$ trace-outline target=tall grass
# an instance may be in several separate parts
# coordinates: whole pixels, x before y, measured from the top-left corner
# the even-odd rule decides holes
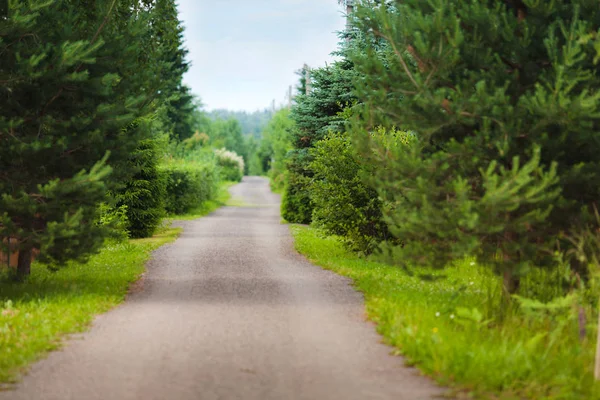
[[[554,306],[525,300],[522,308],[517,301],[507,310],[503,310],[504,319],[496,318],[502,303],[501,286],[498,278],[469,260],[461,260],[443,271],[405,270],[368,259],[361,258],[347,251],[335,237],[324,238],[311,228],[292,226],[297,249],[318,265],[353,279],[356,288],[365,294],[367,314],[377,324],[378,330],[390,344],[411,363],[442,384],[450,386],[457,392],[467,392],[475,398],[504,399],[600,399],[600,386],[593,379],[594,344],[596,334],[590,307],[585,310],[588,322],[586,339],[580,340],[576,309],[576,295],[558,300]],[[525,280],[524,284],[532,292],[535,282]]]

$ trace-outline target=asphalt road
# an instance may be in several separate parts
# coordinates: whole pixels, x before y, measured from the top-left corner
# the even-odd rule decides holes
[[[240,207],[225,207],[205,218],[183,223],[185,231],[177,241],[158,250],[149,264],[141,289],[132,294],[122,306],[97,318],[90,331],[69,341],[62,350],[50,354],[48,358],[34,365],[14,391],[0,392],[0,400],[223,400],[318,399],[347,400],[380,399],[410,400],[429,399],[441,393],[431,382],[404,366],[401,358],[389,355],[391,349],[381,343],[373,325],[365,321],[362,295],[353,290],[348,280],[314,266],[296,253],[287,226],[280,223],[279,197],[269,192],[267,179],[251,177],[231,189],[235,199],[245,204]]]

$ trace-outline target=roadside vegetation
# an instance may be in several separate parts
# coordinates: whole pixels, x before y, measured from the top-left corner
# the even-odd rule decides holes
[[[29,364],[42,358],[46,352],[59,348],[65,335],[86,330],[96,315],[107,311],[123,301],[131,283],[135,282],[145,270],[144,266],[152,251],[163,245],[176,239],[180,229],[164,228],[151,238],[106,243],[98,254],[93,255],[86,263],[72,262],[57,271],[51,271],[44,265],[36,263],[32,264],[32,274],[25,282],[15,283],[8,279],[0,280],[0,384],[14,382],[26,369]]]
[[[599,120],[600,9],[589,1],[520,2],[376,1],[346,1],[349,29],[342,32],[337,61],[321,69],[302,69],[292,109],[276,115],[263,136],[273,188],[283,188],[282,216],[291,223],[307,225],[311,228],[293,227],[299,250],[317,263],[354,279],[357,287],[366,294],[369,315],[388,342],[412,364],[444,384],[479,398],[532,399],[600,399],[599,385],[594,381],[594,357],[597,335],[600,259],[600,219],[597,203],[600,193]]]
[[[188,70],[187,53],[183,45],[183,29],[174,0],[132,0],[100,2],[55,0],[45,1],[9,2],[0,8],[0,51],[3,61],[0,66],[0,134],[0,383],[14,381],[31,363],[59,345],[66,334],[83,331],[97,314],[104,312],[124,300],[129,285],[139,277],[153,249],[176,238],[178,230],[169,228],[171,219],[195,219],[212,212],[229,199],[228,187],[242,180],[256,147],[254,138],[246,137],[238,120],[209,115],[183,82],[183,74]],[[246,124],[263,119],[268,113],[245,114]]]
[[[206,201],[195,207],[193,207],[184,214],[171,215],[167,218],[170,220],[193,220],[207,215],[221,207],[230,204],[231,195],[228,189],[239,182],[230,182],[226,181],[221,183],[217,189],[217,194],[213,200]]]
[[[405,270],[378,260],[374,257],[361,257],[347,248],[339,237],[325,236],[318,229],[295,225],[291,227],[297,250],[317,265],[353,279],[355,288],[365,294],[367,314],[388,343],[397,349],[396,354],[405,356],[408,365],[414,365],[441,384],[450,387],[458,395],[468,393],[475,398],[506,399],[600,399],[600,385],[594,381],[595,342],[592,337],[582,341],[579,336],[578,314],[573,312],[580,300],[573,296],[547,303],[524,300],[511,306],[501,323],[495,318],[502,299],[501,280],[469,259],[459,260],[442,271],[424,268]],[[537,276],[525,283],[533,288],[550,279],[546,276]],[[589,306],[584,312],[589,319],[595,313]],[[585,329],[593,329],[593,319]]]

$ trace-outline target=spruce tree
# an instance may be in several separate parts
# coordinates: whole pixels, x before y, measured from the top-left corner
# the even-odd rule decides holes
[[[0,237],[12,237],[19,254],[17,274],[22,277],[29,274],[32,250],[40,250],[39,260],[59,265],[71,259],[82,260],[99,248],[105,235],[105,228],[96,223],[98,204],[106,199],[106,193],[130,173],[124,167],[130,154],[145,137],[145,131],[127,129],[136,118],[147,114],[157,80],[145,56],[149,42],[147,11],[152,5],[137,0],[97,2],[57,0],[53,1],[9,1],[7,17],[0,20],[0,168]]]
[[[127,230],[130,237],[137,238],[150,237],[155,233],[161,222],[162,218],[165,214],[165,202],[166,178],[159,168],[159,149],[160,141],[152,138],[142,141],[137,148],[130,156],[128,160],[129,167],[136,172],[126,182],[124,187],[115,193],[116,207],[126,206],[126,214],[128,222]]]
[[[290,131],[293,148],[287,160],[288,166],[288,174],[282,202],[282,215],[287,221],[297,223],[311,223],[313,207],[310,197],[309,189],[313,175],[309,165],[312,160],[309,150],[317,142],[325,137],[328,132],[340,132],[344,129],[345,119],[339,114],[355,100],[352,94],[352,82],[355,77],[352,66],[346,59],[332,65],[311,71],[310,75],[311,83],[311,89],[309,93],[297,95],[295,99],[296,104],[292,107],[290,117],[294,122],[294,129]],[[306,91],[306,83],[303,79],[300,84]]]
[[[441,267],[455,259],[474,254],[482,265],[490,265],[503,274],[506,292],[518,290],[518,276],[532,266],[554,266],[553,255],[561,236],[585,227],[592,221],[592,207],[600,195],[600,142],[597,135],[600,125],[600,77],[594,39],[600,30],[600,8],[595,0],[517,1],[490,1],[402,0],[388,6],[365,0],[358,9],[356,23],[359,30],[371,39],[367,48],[350,56],[362,78],[357,80],[356,94],[364,104],[362,116],[353,123],[357,143],[376,166],[375,182],[387,205],[385,211],[392,232],[406,244],[395,250],[400,261]],[[368,135],[379,126],[413,131],[416,138],[407,144],[393,139],[378,140],[376,135]]]

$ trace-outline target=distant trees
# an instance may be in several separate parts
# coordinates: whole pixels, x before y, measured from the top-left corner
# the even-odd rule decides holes
[[[286,165],[286,158],[290,150],[292,150],[291,134],[294,127],[294,123],[290,116],[290,111],[286,109],[282,109],[277,112],[268,124],[263,131],[261,141],[256,153],[257,161],[260,165],[260,169],[265,172],[268,172],[271,179],[271,185],[274,190],[279,191],[283,189],[285,181]]]
[[[259,111],[252,112],[240,111],[234,111],[222,109],[216,109],[207,113],[208,117],[214,120],[225,120],[232,119],[237,120],[241,128],[242,134],[245,136],[251,136],[256,139],[259,139],[262,131],[274,114],[270,109],[266,109]]]
[[[247,138],[243,136],[241,127],[237,119],[232,119],[224,120],[218,119],[211,123],[209,135],[210,139],[210,144],[216,148],[224,148],[236,153],[242,157],[246,166],[245,171],[247,174],[248,170],[249,152]]]

